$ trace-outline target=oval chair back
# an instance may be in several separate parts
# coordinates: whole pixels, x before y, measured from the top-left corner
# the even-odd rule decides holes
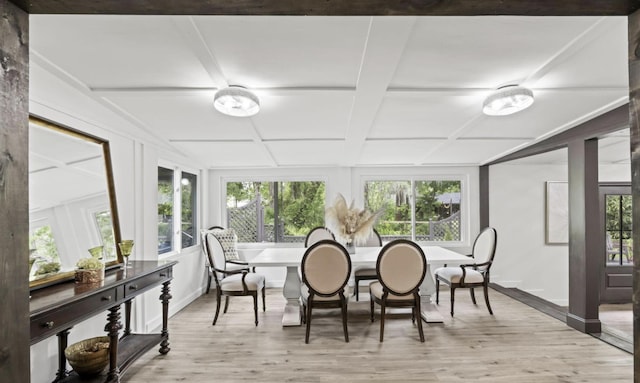
[[[321,240],[328,239],[335,240],[335,236],[328,228],[324,227],[316,227],[311,229],[305,238],[305,242],[304,247],[308,247],[312,245]]]
[[[477,264],[489,263],[482,266],[478,266],[476,270],[487,270],[490,268],[495,255],[497,238],[497,234],[495,229],[491,227],[486,227],[475,239],[472,252],[472,256]]]
[[[351,260],[346,248],[332,239],[324,239],[313,244],[306,250],[301,263],[302,281],[304,285],[302,293],[303,311],[303,319],[306,323],[305,343],[309,343],[310,326],[313,308],[341,308],[343,328],[345,342],[349,342],[347,326],[347,299],[345,295],[345,289],[351,273]]]
[[[380,283],[390,292],[395,295],[406,295],[410,294],[420,286],[425,278],[427,265],[425,254],[415,242],[403,239],[397,239],[384,246],[379,255],[377,261],[376,268]]]

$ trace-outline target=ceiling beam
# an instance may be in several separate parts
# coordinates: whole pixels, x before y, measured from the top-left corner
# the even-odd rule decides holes
[[[640,0],[540,0],[536,1],[524,0],[447,0],[423,0],[399,1],[377,0],[240,0],[233,1],[223,0],[165,0],[143,1],[104,0],[98,1],[73,0],[12,0],[15,5],[32,14],[134,14],[147,15],[151,14],[164,15],[327,15],[432,15],[436,16],[459,15],[494,15],[563,16],[627,15],[640,8]]]

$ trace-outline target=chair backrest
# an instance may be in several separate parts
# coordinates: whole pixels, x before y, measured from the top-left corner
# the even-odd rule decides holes
[[[351,260],[347,251],[342,245],[335,241],[325,239],[317,242],[312,245],[306,250],[301,263],[302,279],[303,283],[313,292],[321,296],[330,296],[339,292],[344,288],[348,281],[351,273]]]
[[[335,236],[328,228],[324,227],[316,227],[311,229],[307,235],[305,239],[305,247],[309,247],[319,241],[326,239],[335,240]]]
[[[213,267],[220,270],[226,270],[226,261],[223,250],[222,245],[215,235],[211,232],[207,231],[204,236],[204,241],[205,253],[208,258],[209,264]],[[216,278],[216,282],[224,278],[224,276],[222,273],[218,273],[214,271],[213,273]]]
[[[395,295],[407,295],[418,289],[425,277],[427,266],[426,258],[424,252],[415,242],[404,239],[396,239],[385,245],[381,250],[378,256],[376,268],[380,283],[388,290]]]
[[[490,268],[495,255],[497,240],[497,233],[495,229],[491,227],[487,227],[479,233],[474,242],[472,255],[476,263],[480,264],[481,263],[489,262],[489,265],[478,267],[478,270],[487,270]]]
[[[382,241],[381,237],[377,231],[377,230],[373,229],[371,235],[362,246],[363,247],[381,247],[382,245]]]

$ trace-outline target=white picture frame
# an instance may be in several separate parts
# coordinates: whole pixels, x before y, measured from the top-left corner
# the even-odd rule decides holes
[[[546,218],[545,239],[545,244],[568,244],[569,230],[568,182],[562,181],[547,181],[546,184],[545,204],[546,208],[545,214]]]

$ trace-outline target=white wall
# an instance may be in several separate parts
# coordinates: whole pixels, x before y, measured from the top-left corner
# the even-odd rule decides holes
[[[495,263],[492,269],[492,281],[505,287],[515,287],[560,305],[568,305],[568,245],[545,245],[545,181],[567,181],[567,165],[541,165],[504,163],[490,167],[490,224],[497,229],[498,241]],[[599,182],[609,181],[618,182],[630,182],[631,174],[629,165],[608,165],[599,166]]]

